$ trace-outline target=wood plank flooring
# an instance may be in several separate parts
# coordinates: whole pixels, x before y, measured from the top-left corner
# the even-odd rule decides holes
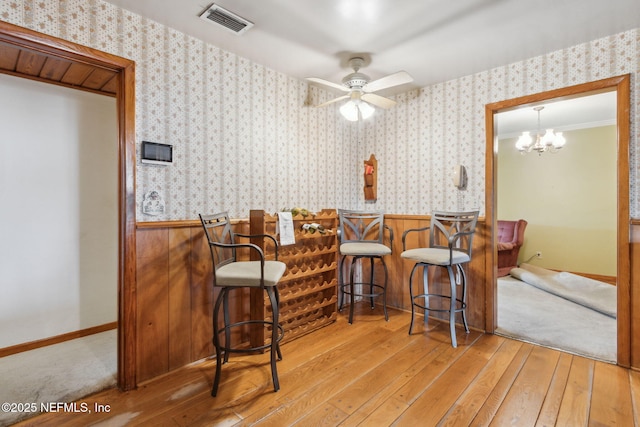
[[[353,325],[348,325],[345,310],[336,323],[291,342],[282,345],[283,359],[278,365],[281,389],[274,394],[267,354],[231,356],[229,363],[224,365],[218,397],[212,399],[210,392],[216,361],[198,362],[150,381],[131,392],[108,390],[78,401],[92,412],[58,412],[41,415],[18,424],[24,426],[148,425],[161,426],[403,426],[553,426],[637,426],[640,407],[640,373],[613,365],[493,335],[458,330],[458,349],[451,348],[447,324],[432,320],[425,325],[419,322],[412,336],[407,335],[410,314],[391,309],[386,323],[380,308],[373,310],[359,304]],[[98,412],[96,405],[108,406],[108,411]]]

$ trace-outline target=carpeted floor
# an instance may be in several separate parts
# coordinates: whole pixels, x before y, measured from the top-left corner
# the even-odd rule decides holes
[[[498,279],[498,326],[495,333],[505,336],[526,341],[596,359],[615,363],[617,356],[617,324],[616,319],[544,291],[508,276]]]
[[[36,403],[39,410],[40,402],[71,402],[89,394],[115,386],[117,378],[117,330],[112,330],[17,354],[0,358],[0,402],[17,403],[15,404]],[[33,414],[25,411],[7,412],[3,408],[0,412],[0,426],[6,426],[27,418]]]

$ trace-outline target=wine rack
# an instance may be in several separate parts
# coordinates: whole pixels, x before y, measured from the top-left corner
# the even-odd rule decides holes
[[[280,300],[279,322],[285,330],[283,341],[292,340],[334,322],[337,317],[337,278],[338,244],[337,236],[338,218],[335,210],[326,209],[304,217],[299,214],[293,217],[295,237],[295,244],[278,247],[278,260],[283,262],[288,266],[278,285]],[[269,234],[277,237],[278,214],[268,214],[261,210],[251,210],[250,215],[250,234]],[[271,306],[263,292],[255,292],[251,299],[252,316],[269,320],[273,317]],[[268,342],[270,335],[270,330],[266,328],[261,331],[252,331],[252,344]],[[265,238],[254,242],[265,250],[265,255],[275,253]],[[324,229],[324,234],[317,230],[304,230],[303,224],[319,223]]]

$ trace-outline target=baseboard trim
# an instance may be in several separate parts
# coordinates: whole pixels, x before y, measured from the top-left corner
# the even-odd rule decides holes
[[[617,277],[615,276],[609,276],[586,273],[584,273],[574,272],[573,274],[579,275],[588,278],[602,282],[608,283],[609,284],[615,286],[617,285]]]
[[[43,347],[82,337],[118,328],[117,327],[117,321],[92,327],[59,335],[39,340],[23,343],[8,347],[0,348],[0,357],[3,357],[34,349]]]

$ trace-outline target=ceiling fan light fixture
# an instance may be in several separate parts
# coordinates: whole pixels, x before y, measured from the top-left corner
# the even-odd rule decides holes
[[[375,110],[371,105],[365,102],[360,102],[358,105],[361,114],[363,119],[367,119],[371,117],[374,114]]]
[[[386,110],[392,107],[397,103],[394,100],[374,93],[374,92],[390,88],[408,83],[414,79],[405,71],[396,72],[373,81],[365,74],[359,72],[359,70],[364,64],[364,59],[360,57],[354,57],[349,60],[349,64],[354,72],[348,75],[342,80],[342,84],[335,83],[319,78],[310,77],[306,80],[349,94],[336,97],[317,106],[322,107],[351,98],[345,104],[340,107],[340,112],[347,120],[354,121],[371,117],[375,111],[375,106]]]
[[[339,109],[342,116],[346,119],[353,122],[358,121],[360,117],[363,119],[368,119],[374,114],[375,110],[372,106],[365,102],[358,100],[352,100],[354,99],[348,101],[343,105]]]
[[[344,118],[348,120],[353,122],[358,121],[358,108],[354,102],[350,100],[340,107],[339,111]]]

